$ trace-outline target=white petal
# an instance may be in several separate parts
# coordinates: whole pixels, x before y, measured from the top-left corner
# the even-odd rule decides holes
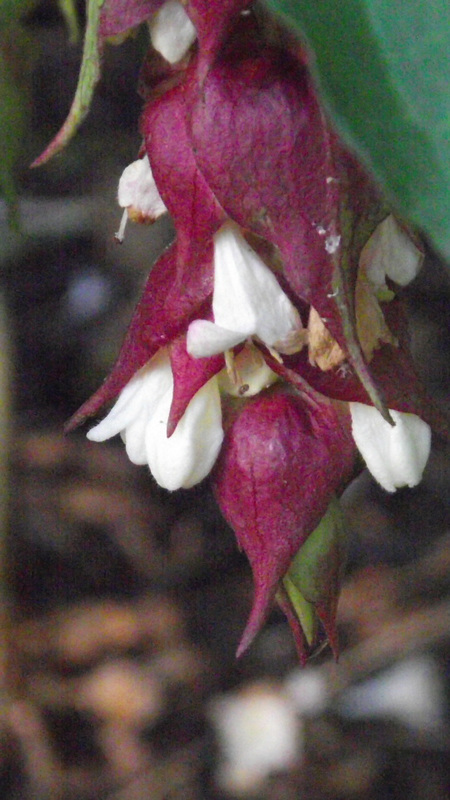
[[[156,220],[158,217],[167,212],[167,210],[160,196],[155,182],[153,176],[148,157],[141,158],[135,161],[126,167],[119,181],[118,192],[118,202],[121,207],[126,208],[131,208],[145,219],[152,220]]]
[[[234,347],[242,341],[247,338],[248,333],[244,331],[237,332],[228,330],[221,327],[212,322],[205,320],[196,320],[189,325],[187,335],[186,346],[189,354],[194,358],[207,357],[224,352]]]
[[[212,468],[219,453],[223,438],[220,397],[216,378],[212,378],[195,394],[172,436],[168,439],[166,430],[172,397],[172,392],[167,392],[160,402],[146,428],[146,445],[148,462],[152,473],[158,483],[163,487],[170,490],[189,488],[203,480]]]
[[[182,59],[196,38],[196,30],[189,17],[180,2],[176,0],[168,0],[165,4],[154,14],[149,23],[151,41],[154,48],[168,61],[173,64]]]
[[[362,255],[366,268],[367,275],[371,283],[377,287],[382,287],[385,283],[386,275],[399,285],[404,286],[411,282],[417,275],[423,263],[423,255],[410,238],[399,226],[394,217],[390,215],[378,226],[370,238],[366,246],[367,250]]]
[[[126,429],[122,431],[121,436],[124,443],[129,460],[136,465],[143,466],[147,464],[147,453],[145,445],[145,432],[148,419],[144,411],[132,423],[128,425]]]
[[[162,396],[173,383],[169,357],[164,347],[141,369],[137,372],[124,388],[107,416],[96,426],[88,432],[87,438],[92,441],[101,442],[127,430],[131,426],[141,419],[147,419],[151,414]]]
[[[352,422],[352,431],[355,442],[370,472],[386,491],[392,492],[403,486],[413,487],[419,483],[429,455],[431,442],[431,434],[430,427],[416,415],[389,410],[396,426],[389,425],[375,408],[361,403],[350,403]]]
[[[231,331],[245,331],[247,335],[256,335],[268,346],[275,345],[276,341],[284,340],[293,330],[301,329],[302,325],[297,311],[281,288],[275,276],[247,243],[236,225],[227,222],[214,237],[214,281],[213,308],[214,320],[217,325]]]

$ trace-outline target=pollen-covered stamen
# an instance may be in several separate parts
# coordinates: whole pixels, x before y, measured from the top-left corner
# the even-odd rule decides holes
[[[282,357],[278,351],[278,350],[273,347],[269,347],[267,348],[271,355],[279,364],[283,364],[283,360]]]
[[[224,355],[226,367],[226,370],[228,377],[233,384],[237,386],[240,382],[240,378],[236,367],[234,351],[230,349],[230,350],[225,351]]]

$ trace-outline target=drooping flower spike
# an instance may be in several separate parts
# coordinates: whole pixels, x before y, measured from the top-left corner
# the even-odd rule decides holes
[[[157,482],[170,490],[194,485],[210,474],[217,499],[251,565],[255,584],[254,604],[238,652],[243,653],[260,627],[276,597],[287,615],[302,661],[317,644],[319,620],[336,652],[335,619],[343,549],[341,521],[336,498],[352,475],[358,448],[375,478],[389,491],[420,481],[430,447],[430,424],[436,418],[413,374],[396,287],[414,278],[422,259],[420,247],[388,213],[369,179],[331,130],[319,102],[301,48],[242,0],[105,0],[99,16],[98,41],[122,34],[145,20],[161,66],[152,72],[150,54],[141,75],[141,92],[147,99],[140,124],[147,154],[125,170],[119,186],[119,202],[128,218],[152,220],[168,209],[176,229],[176,240],[154,265],[113,371],[98,392],[77,412],[68,427],[77,425],[119,396],[109,414],[88,435],[99,442],[120,432],[133,462],[148,465]]]

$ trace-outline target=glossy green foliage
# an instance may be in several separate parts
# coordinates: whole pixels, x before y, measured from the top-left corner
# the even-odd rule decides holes
[[[450,258],[450,3],[446,0],[409,0],[403,3],[390,0],[267,0],[271,9],[284,13],[289,23],[305,35],[314,54],[316,75],[333,120],[343,136],[357,151],[379,181],[398,212],[426,233],[445,257]]]

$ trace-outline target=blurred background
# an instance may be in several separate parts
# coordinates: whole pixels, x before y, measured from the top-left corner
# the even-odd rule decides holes
[[[348,566],[338,613],[343,655],[336,666],[326,650],[300,671],[287,623],[276,609],[249,652],[239,662],[233,657],[250,607],[252,588],[249,570],[206,485],[170,494],[157,487],[145,468],[131,466],[118,442],[87,443],[84,430],[64,438],[62,424],[103,380],[113,362],[148,271],[174,232],[165,218],[148,228],[129,225],[123,246],[113,240],[121,218],[115,195],[121,171],[136,158],[140,143],[137,127],[141,104],[136,88],[146,41],[141,33],[117,47],[106,46],[101,80],[90,115],[65,152],[37,171],[28,166],[52,139],[67,115],[76,85],[82,48],[71,43],[61,9],[51,0],[15,3],[0,2],[0,129],[4,143],[2,188],[13,204],[0,204],[1,318],[0,378],[1,632],[0,796],[6,800],[331,800],[438,800],[449,797],[450,465],[448,445],[436,438],[422,485],[387,496],[365,472],[347,489],[344,500],[350,534]],[[405,293],[418,372],[442,409],[450,411],[450,286],[448,269],[431,253],[421,274]],[[11,164],[17,190],[15,201],[7,164]]]

